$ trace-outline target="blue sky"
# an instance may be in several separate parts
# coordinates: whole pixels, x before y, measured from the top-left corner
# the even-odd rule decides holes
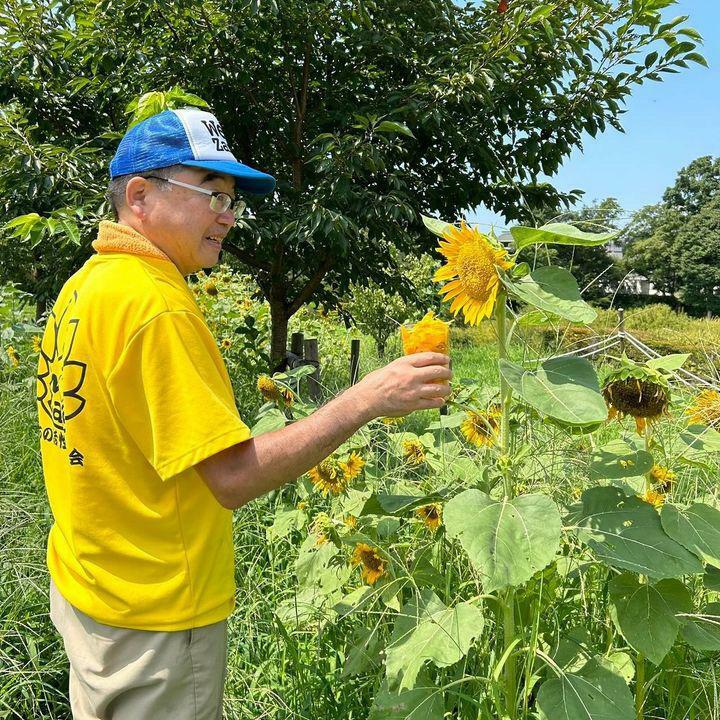
[[[662,83],[647,83],[634,89],[627,103],[627,112],[620,118],[626,133],[621,133],[611,128],[595,138],[586,135],[583,151],[575,150],[551,181],[557,188],[565,191],[577,188],[584,190],[583,203],[614,196],[628,212],[659,201],[665,188],[673,183],[677,172],[696,158],[703,155],[720,156],[720,0],[680,0],[676,4],[664,9],[664,15],[668,20],[680,15],[690,15],[688,23],[703,35],[704,45],[700,50],[708,62],[710,69],[695,64],[675,75],[665,75]],[[469,220],[480,223],[494,223],[499,228],[505,224],[504,217],[479,207],[475,213],[469,213]]]

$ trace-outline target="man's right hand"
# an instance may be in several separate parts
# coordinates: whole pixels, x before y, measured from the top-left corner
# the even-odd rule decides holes
[[[403,416],[418,410],[441,408],[450,392],[449,380],[452,376],[447,355],[431,352],[423,352],[402,357],[367,375],[355,386],[351,389],[367,411],[368,419]]]

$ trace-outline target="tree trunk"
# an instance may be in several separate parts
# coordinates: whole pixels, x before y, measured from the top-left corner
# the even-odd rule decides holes
[[[287,350],[288,330],[288,323],[290,315],[285,303],[281,301],[270,302],[271,320],[271,366],[275,371],[281,364],[285,358]]]

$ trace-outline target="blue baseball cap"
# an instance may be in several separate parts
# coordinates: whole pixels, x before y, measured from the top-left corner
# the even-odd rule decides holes
[[[164,111],[137,124],[125,134],[110,165],[110,178],[128,174],[137,174],[177,164],[206,169],[235,177],[237,189],[260,195],[271,193],[277,183],[273,177],[238,161],[230,150],[218,120],[210,113],[197,108],[190,107]]]

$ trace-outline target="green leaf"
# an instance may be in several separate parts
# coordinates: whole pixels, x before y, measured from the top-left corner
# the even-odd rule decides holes
[[[452,225],[441,220],[422,215],[421,214],[422,221],[426,228],[439,237],[444,238],[447,232],[452,226]]]
[[[267,529],[267,537],[271,540],[281,539],[289,534],[294,530],[301,530],[307,520],[307,516],[304,511],[295,508],[289,509],[280,508],[276,513],[274,521],[272,526]]]
[[[444,700],[442,690],[430,683],[425,673],[420,673],[414,688],[397,693],[390,691],[386,680],[383,684],[373,703],[368,720],[442,720],[444,713]]]
[[[522,400],[543,414],[570,425],[586,425],[607,420],[607,407],[600,391],[597,376],[591,363],[583,358],[563,357],[548,360],[535,371],[527,370],[507,360],[499,360],[499,367],[502,375]]]
[[[460,660],[468,651],[473,641],[482,631],[484,619],[480,609],[468,603],[461,603],[453,608],[447,608],[431,589],[425,588],[422,593],[403,606],[396,620],[390,642],[386,649],[386,668],[389,687],[401,690],[414,688],[417,676],[428,660],[439,667],[446,667]]]
[[[635,720],[635,715],[633,698],[623,678],[603,665],[597,658],[593,658],[578,673],[564,673],[559,677],[546,681],[540,688],[537,699],[540,716],[543,720]]]
[[[653,358],[647,361],[646,365],[651,368],[659,370],[664,370],[670,372],[681,368],[690,356],[690,354],[681,354],[677,353],[657,358]]]
[[[582,231],[571,225],[564,223],[551,223],[538,228],[519,226],[509,228],[517,250],[535,244],[555,244],[589,246],[601,245],[618,236],[619,231],[600,233],[590,233]]]
[[[331,542],[326,542],[318,546],[316,536],[311,534],[302,543],[295,565],[295,569],[299,585],[303,587],[320,585],[325,576],[325,571],[332,558],[338,554],[339,550],[336,545]]]
[[[277,409],[271,409],[258,420],[252,428],[251,432],[253,437],[256,437],[264,433],[280,429],[284,427],[287,421],[287,419],[283,413]]]
[[[341,677],[346,678],[373,672],[380,667],[380,640],[377,626],[373,628],[361,627],[355,632],[354,644],[348,652]]]
[[[706,589],[720,592],[720,569],[719,569],[709,565],[705,569],[705,573],[703,577],[703,584]]]
[[[654,585],[647,583],[640,583],[635,575],[625,573],[611,580],[609,586],[611,605],[611,616],[615,625],[633,649],[644,654],[655,664],[659,665],[672,647],[677,637],[681,624],[676,614],[692,612],[692,601],[689,591],[679,580],[671,579],[661,581]]]
[[[554,559],[560,541],[561,519],[557,508],[551,499],[544,495],[527,495],[509,499],[495,500],[487,494],[475,489],[469,489],[456,496],[445,505],[443,516],[448,538],[458,538],[473,565],[481,574],[485,593],[509,587],[515,587],[529,580],[535,573],[544,568]]]
[[[626,497],[622,491],[614,487],[596,487],[585,491],[582,496],[582,509],[573,517],[578,538],[592,549],[599,560],[609,565],[659,579],[680,577],[685,574],[702,573],[703,567],[698,558],[664,532],[658,514],[652,506],[636,497]]]
[[[377,132],[383,132],[398,133],[413,138],[415,137],[410,129],[405,124],[394,121],[383,121],[375,128]]]
[[[705,652],[715,652],[720,651],[720,602],[714,602],[705,606],[700,614],[692,616],[682,629],[682,638],[695,649]]]
[[[685,510],[673,505],[664,505],[661,512],[662,527],[669,536],[698,556],[706,563],[720,568],[720,511],[708,505],[701,503],[695,503]]]
[[[538,268],[517,282],[513,282],[507,279],[502,280],[511,295],[536,308],[577,323],[590,324],[597,316],[597,312],[582,299],[577,282],[571,273],[564,269],[550,266]]]
[[[596,481],[602,479],[618,479],[643,475],[651,470],[654,463],[652,455],[646,451],[634,448],[618,438],[595,450],[592,456],[589,468],[589,476],[591,480]]]

